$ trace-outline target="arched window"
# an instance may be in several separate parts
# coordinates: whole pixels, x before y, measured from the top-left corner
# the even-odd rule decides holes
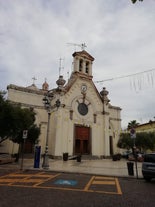
[[[79,66],[79,71],[81,72],[82,71],[83,61],[84,60],[80,59]]]
[[[87,73],[89,73],[89,62],[86,62],[86,66],[85,71]]]

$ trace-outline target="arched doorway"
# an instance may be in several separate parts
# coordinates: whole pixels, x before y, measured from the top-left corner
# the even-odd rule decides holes
[[[74,145],[74,154],[90,154],[91,143],[90,140],[91,140],[90,137],[90,127],[86,127],[81,125],[75,125],[75,130]]]

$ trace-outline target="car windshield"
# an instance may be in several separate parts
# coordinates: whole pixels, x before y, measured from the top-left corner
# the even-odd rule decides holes
[[[155,163],[155,154],[148,154],[144,156],[144,162],[150,162]]]

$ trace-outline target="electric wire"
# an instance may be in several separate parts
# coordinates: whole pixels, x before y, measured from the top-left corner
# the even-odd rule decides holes
[[[106,79],[105,80],[93,81],[96,83],[100,83],[108,81],[112,81],[118,79],[126,78],[138,75],[146,73],[148,73],[155,70],[155,68],[153,69],[152,69],[144,71],[131,74],[119,76],[117,77]],[[151,81],[153,84],[153,77],[151,77]],[[151,76],[148,76],[148,80],[150,77]]]

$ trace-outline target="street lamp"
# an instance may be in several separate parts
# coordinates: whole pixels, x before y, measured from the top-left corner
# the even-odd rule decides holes
[[[51,101],[53,97],[53,94],[48,92],[45,96],[44,95],[43,102],[44,106],[47,111],[48,115],[47,130],[46,138],[45,153],[44,152],[42,167],[45,169],[49,169],[49,163],[48,148],[49,135],[50,125],[50,118],[52,109],[56,107],[58,109],[60,107],[61,103],[59,99],[57,99],[54,106],[51,105]]]

